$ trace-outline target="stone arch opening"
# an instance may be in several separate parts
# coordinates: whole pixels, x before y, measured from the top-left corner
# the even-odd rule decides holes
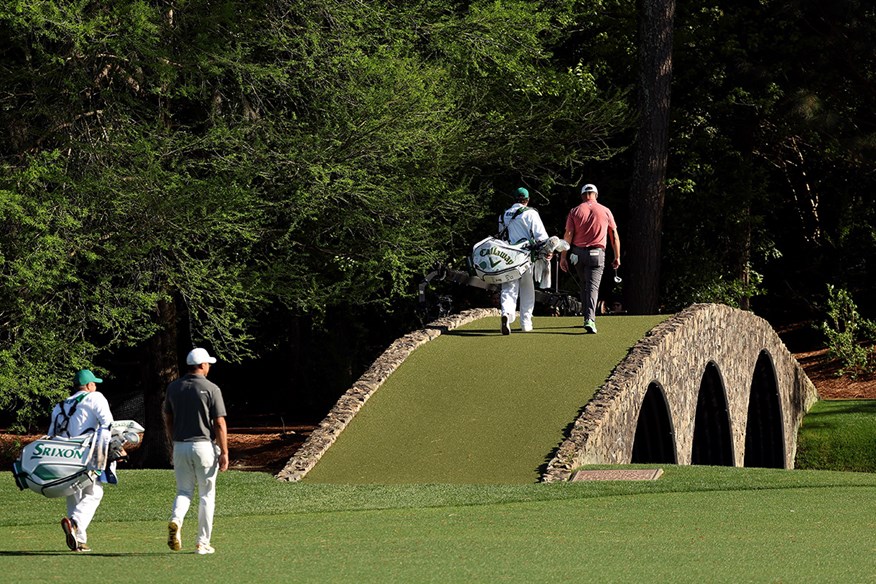
[[[744,464],[745,467],[786,468],[783,422],[778,385],[773,361],[768,351],[762,350],[758,357],[752,378],[747,417]]]
[[[677,464],[677,456],[674,437],[674,432],[667,401],[662,386],[655,381],[650,383],[642,402],[637,423],[632,452],[631,463],[650,463]]]
[[[702,376],[698,396],[693,438],[691,464],[697,465],[734,466],[732,436],[726,394],[720,371],[714,362],[709,362]]]

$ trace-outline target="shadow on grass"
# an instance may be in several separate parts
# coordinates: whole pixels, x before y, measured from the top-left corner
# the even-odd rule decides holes
[[[829,408],[819,411],[811,412],[814,417],[833,414],[856,413],[872,415],[876,415],[876,400],[859,400],[849,401],[831,400]]]
[[[582,325],[577,326],[559,325],[553,326],[539,326],[531,331],[523,332],[516,328],[512,328],[512,335],[517,334],[536,335],[541,334],[578,336],[584,334]],[[501,331],[497,328],[466,329],[462,330],[458,329],[446,330],[446,327],[436,327],[442,329],[442,333],[450,336],[469,337],[490,337],[500,335]]]
[[[169,555],[169,552],[118,552],[114,553],[98,552],[74,552],[66,550],[59,551],[33,550],[28,550],[8,551],[0,550],[0,557],[15,557],[38,556],[67,556],[90,557],[137,557],[160,556]]]
[[[531,332],[526,334],[544,334],[557,335],[576,336],[580,336],[586,333],[579,331],[574,331],[558,332],[550,330],[540,329],[536,330],[530,331]]]
[[[836,416],[854,414],[876,417],[876,400],[863,400],[845,401],[831,400],[818,408],[814,408],[806,414],[804,424],[806,429],[810,429],[833,428],[842,426],[846,423],[844,421]]]
[[[454,330],[442,332],[444,334],[449,336],[470,337],[481,337],[496,336],[502,333],[498,330],[462,330],[454,329]]]
[[[578,331],[557,332],[556,330],[548,330],[541,328],[526,332],[516,330],[512,330],[512,335],[543,335],[548,334],[553,336],[560,335],[579,336],[585,333]],[[499,330],[494,330],[484,331],[486,330],[474,331],[468,330],[467,331],[453,331],[443,333],[449,336],[470,337],[489,337],[502,335]]]
[[[574,429],[576,423],[584,414],[588,405],[596,396],[598,390],[591,399],[579,408],[577,413],[567,425],[562,429],[562,437],[555,447],[545,456],[543,463],[539,465],[536,469],[539,479],[535,482],[541,482],[549,467],[550,463],[556,456],[565,441],[570,438]],[[610,379],[617,367],[615,366],[600,386],[600,389]]]

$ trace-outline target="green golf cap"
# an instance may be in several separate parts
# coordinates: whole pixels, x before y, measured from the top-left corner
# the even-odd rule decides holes
[[[92,371],[86,369],[82,369],[77,372],[74,377],[74,386],[79,387],[84,386],[92,382],[97,383],[101,383],[104,381],[102,379],[95,376]]]
[[[529,193],[527,189],[522,187],[521,187],[516,190],[516,196],[519,198],[529,199]]]

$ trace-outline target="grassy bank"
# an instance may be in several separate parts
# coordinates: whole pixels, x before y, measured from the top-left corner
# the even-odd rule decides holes
[[[816,403],[804,418],[798,436],[798,447],[795,467],[802,469],[818,469],[865,472],[876,473],[876,400],[824,400]]]

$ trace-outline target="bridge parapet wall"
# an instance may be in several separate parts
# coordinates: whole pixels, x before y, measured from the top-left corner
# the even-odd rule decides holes
[[[671,420],[677,464],[691,464],[699,393],[704,374],[711,364],[717,369],[725,394],[731,434],[733,465],[744,466],[748,410],[755,367],[762,354],[768,355],[774,370],[781,414],[785,468],[792,468],[796,451],[797,431],[803,416],[817,398],[816,389],[770,325],[752,313],[716,304],[695,304],[656,327],[634,347],[582,411],[566,440],[561,444],[542,477],[545,482],[568,480],[573,469],[583,464],[628,464],[631,460],[639,414],[647,390],[656,382],[662,388]]]

